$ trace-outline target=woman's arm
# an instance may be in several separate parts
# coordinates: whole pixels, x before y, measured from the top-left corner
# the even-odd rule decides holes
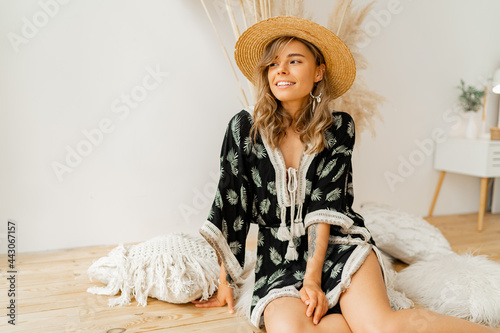
[[[304,280],[310,280],[316,282],[321,285],[322,270],[323,268],[326,252],[328,245],[330,229],[330,225],[326,223],[318,223],[311,225],[308,229],[308,260]]]
[[[308,260],[306,268],[306,272],[304,278],[303,286],[299,293],[303,302],[308,306],[306,312],[306,316],[312,316],[314,312],[313,323],[318,324],[321,318],[325,315],[328,310],[328,302],[326,296],[321,288],[322,271],[330,234],[330,225],[326,223],[316,223],[308,227]]]

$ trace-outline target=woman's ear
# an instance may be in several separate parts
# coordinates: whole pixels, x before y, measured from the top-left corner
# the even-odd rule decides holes
[[[317,70],[315,80],[314,82],[318,82],[322,80],[326,69],[324,64],[321,64],[321,65],[317,67]]]

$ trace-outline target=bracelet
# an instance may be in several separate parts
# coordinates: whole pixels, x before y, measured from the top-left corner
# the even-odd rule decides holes
[[[227,281],[221,282],[219,278],[218,280],[218,284],[221,285],[223,285],[230,288],[234,288],[235,287],[234,283],[231,283]]]

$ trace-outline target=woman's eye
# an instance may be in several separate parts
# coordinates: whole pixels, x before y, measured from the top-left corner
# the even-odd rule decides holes
[[[298,63],[302,63],[298,60],[292,60],[291,63],[293,64]]]
[[[268,66],[271,67],[273,67],[277,65],[276,63],[272,63]]]

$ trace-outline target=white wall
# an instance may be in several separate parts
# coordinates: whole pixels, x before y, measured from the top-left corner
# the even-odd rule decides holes
[[[458,96],[457,86],[462,77],[467,83],[479,86],[500,66],[500,45],[493,34],[500,29],[498,17],[500,3],[496,1],[458,1],[454,0],[424,1],[377,1],[374,10],[365,22],[374,26],[379,22],[380,31],[363,50],[371,65],[365,76],[371,87],[390,100],[382,109],[384,122],[377,127],[377,137],[373,139],[368,135],[363,136],[363,143],[358,151],[356,184],[357,202],[376,199],[416,214],[427,215],[440,173],[433,169],[433,131],[442,130],[453,135],[462,134],[464,122],[454,129],[456,114],[455,104]],[[445,178],[435,210],[434,215],[478,212],[480,182],[477,178],[448,173]],[[424,152],[425,158],[420,165],[409,164],[414,168],[398,182],[391,186],[384,176],[387,172],[399,175],[400,165],[409,163],[411,154],[419,154],[418,150]],[[498,96],[490,93],[488,97],[488,123],[492,126],[496,124],[498,113]],[[388,20],[381,15],[395,3],[399,3],[397,14],[392,14]],[[500,198],[497,194],[495,201],[499,204]]]
[[[25,0],[0,2],[0,97],[0,253],[6,252],[7,219],[14,219],[18,225],[17,244],[20,252],[143,241],[161,233],[180,231],[196,234],[209,210],[217,182],[220,147],[226,123],[241,107],[233,77],[200,2],[176,0],[120,1],[87,1]],[[478,76],[488,76],[500,63],[500,47],[492,33],[500,30],[500,23],[496,18],[500,4],[493,0],[476,2],[463,0],[416,1],[400,0],[401,12],[395,14],[363,50],[371,65],[364,75],[369,84],[390,101],[381,109],[385,123],[377,123],[377,136],[362,135],[354,158],[356,203],[375,200],[385,202],[412,213],[426,215],[438,176],[429,157],[392,190],[384,178],[384,172],[398,173],[399,155],[406,158],[417,148],[415,141],[430,138],[433,128],[451,128],[441,115],[455,103],[457,92],[454,88],[462,78],[471,83],[478,83]],[[435,213],[449,214],[478,211],[479,183],[477,179],[451,174],[446,178]],[[234,40],[220,2],[206,0],[225,42],[230,48]],[[308,2],[307,8],[324,25],[331,1]],[[387,9],[388,1],[378,1],[374,9],[378,11]],[[71,149],[87,155],[66,160]],[[132,94],[138,103],[128,108],[125,99]],[[12,43],[13,33],[24,40],[17,47]],[[54,170],[54,163],[59,163],[59,176]],[[34,23],[40,27],[30,30],[29,25]],[[156,80],[149,73],[157,71]],[[93,142],[84,135],[90,132]]]

